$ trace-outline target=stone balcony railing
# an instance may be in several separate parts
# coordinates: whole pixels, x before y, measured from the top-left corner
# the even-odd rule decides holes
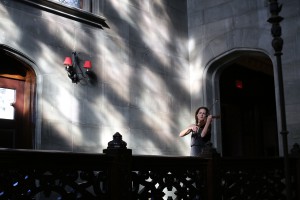
[[[202,156],[198,157],[180,156],[182,157],[132,155],[131,150],[127,148],[120,134],[116,133],[113,140],[108,143],[108,148],[100,154],[60,152],[29,150],[18,150],[0,149],[0,199],[20,200],[27,199],[64,199],[68,200],[77,199],[83,200],[104,199],[112,200],[149,199],[173,199],[230,200],[256,199],[263,200],[285,200],[285,183],[283,158],[264,158],[250,159],[222,158],[209,145]],[[300,173],[300,158],[294,155],[290,159],[291,167],[293,200],[300,199],[299,189]]]

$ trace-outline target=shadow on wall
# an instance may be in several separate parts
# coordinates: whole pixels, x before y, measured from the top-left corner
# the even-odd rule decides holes
[[[149,42],[150,38],[146,42],[144,29],[147,24],[143,20],[148,13],[141,12],[121,12],[113,1],[105,1],[104,5],[110,27],[112,34],[104,34],[105,30],[96,30],[82,24],[80,26],[74,22],[74,26],[53,26],[56,20],[69,23],[69,20],[46,14],[40,19],[41,13],[36,11],[29,14],[25,12],[21,15],[13,9],[24,6],[13,1],[3,5],[14,25],[14,38],[19,32],[19,36],[15,40],[20,49],[24,49],[30,57],[38,60],[37,65],[40,67],[45,81],[49,76],[47,83],[52,90],[46,90],[45,86],[46,82],[37,87],[43,87],[42,109],[40,109],[42,121],[41,127],[42,149],[53,149],[57,150],[76,149],[76,145],[85,146],[88,150],[89,140],[101,144],[101,136],[99,139],[99,131],[106,127],[129,131],[130,143],[136,146],[141,143],[148,145],[150,155],[154,148],[163,153],[179,154],[180,150],[174,147],[178,141],[178,116],[172,113],[179,113],[184,108],[189,110],[189,98],[182,99],[181,96],[190,96],[188,90],[175,79],[179,76],[174,69],[182,64],[182,58],[178,49],[182,49],[182,43],[173,41],[179,41],[186,39],[186,33],[179,28],[178,23],[186,25],[186,21],[174,21],[171,16],[178,12],[165,3],[154,3],[155,12],[167,17],[161,27],[157,24],[158,16],[151,19],[153,35],[157,34],[155,38],[164,39],[164,51],[175,55],[158,54],[153,50],[157,47],[151,45],[156,42],[160,45],[160,41]],[[56,66],[73,47],[80,49],[83,56],[102,60],[103,64],[93,71],[89,72],[90,85],[79,85],[65,84],[61,85],[54,80],[67,79],[63,68],[51,68],[47,66]],[[155,86],[153,80],[158,80],[164,87],[169,96],[169,102],[165,102],[166,97],[156,103],[169,113],[164,124],[160,117],[162,111],[154,106],[155,97],[148,103],[146,93],[159,96],[161,91],[160,85]],[[148,132],[138,139],[132,136],[132,130]],[[145,4],[139,1],[133,5],[126,5],[134,11],[135,6],[142,9]],[[128,44],[124,27],[130,29],[129,45],[125,47],[119,44]],[[95,41],[102,41],[101,36],[99,40],[99,34],[103,34],[106,43],[100,47]],[[117,71],[113,75],[106,73],[117,67]],[[167,32],[161,33],[159,28],[166,28]],[[60,120],[61,126],[57,125],[56,115]],[[63,94],[67,97],[58,98],[58,94]],[[62,141],[57,145],[51,145],[58,140]],[[180,36],[175,40],[174,31]],[[107,80],[107,76],[114,76],[114,79]],[[92,128],[87,135],[86,128]],[[145,82],[145,77],[149,78],[149,83]],[[137,117],[132,115],[132,113],[138,113]],[[78,144],[73,141],[76,136]],[[110,45],[116,46],[110,50]],[[139,73],[145,72],[149,73],[144,75]],[[57,113],[51,115],[45,112]],[[116,131],[112,131],[109,138]],[[165,38],[174,38],[169,41]],[[89,43],[85,46],[81,43]],[[130,57],[127,61],[124,57]],[[22,16],[22,23],[19,22]],[[99,151],[94,149],[89,151]]]

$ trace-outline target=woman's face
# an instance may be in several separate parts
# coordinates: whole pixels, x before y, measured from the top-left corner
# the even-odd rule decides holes
[[[207,113],[205,109],[202,108],[198,111],[197,116],[199,122],[207,120],[206,119]]]

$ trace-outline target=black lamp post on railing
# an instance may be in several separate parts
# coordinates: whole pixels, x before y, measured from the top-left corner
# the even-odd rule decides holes
[[[283,19],[284,18],[278,15],[281,10],[282,6],[278,4],[277,0],[269,0],[270,6],[270,10],[271,16],[268,20],[268,22],[272,24],[271,33],[273,37],[272,44],[273,47],[275,51],[274,55],[276,56],[277,65],[275,68],[275,73],[277,73],[278,84],[279,104],[280,109],[281,127],[281,131],[280,133],[282,137],[283,150],[284,156],[285,173],[286,185],[286,192],[287,200],[291,200],[291,180],[289,162],[288,147],[288,143],[287,136],[288,134],[286,122],[285,103],[284,98],[284,93],[282,73],[282,63],[281,59],[283,44],[283,40],[281,37],[281,28],[280,23]]]

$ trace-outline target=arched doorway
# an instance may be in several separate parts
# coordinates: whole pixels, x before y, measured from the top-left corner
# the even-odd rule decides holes
[[[213,113],[221,114],[221,119],[214,123],[217,134],[214,141],[218,145],[218,149],[222,154],[222,156],[229,157],[241,156],[246,157],[269,156],[278,156],[279,152],[278,147],[278,142],[277,121],[274,80],[272,63],[269,57],[262,52],[244,51],[234,51],[220,58],[210,65],[207,74],[208,79],[206,89],[208,94],[207,101],[213,102],[217,99],[218,103],[213,109]],[[207,91],[212,89],[212,92]]]
[[[1,104],[0,109],[0,148],[8,148],[31,149],[34,147],[34,137],[35,127],[34,116],[35,84],[36,80],[34,71],[32,69],[24,60],[26,59],[18,52],[6,46],[0,46],[0,98]]]

